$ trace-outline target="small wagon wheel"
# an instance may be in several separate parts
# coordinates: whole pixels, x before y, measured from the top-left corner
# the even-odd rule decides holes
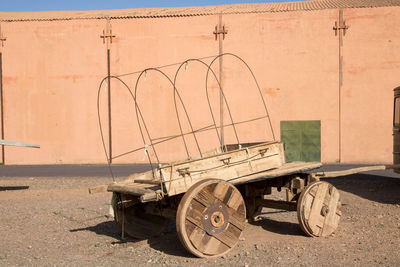
[[[113,193],[111,204],[114,211],[114,217],[115,221],[121,229],[127,234],[132,237],[140,239],[146,239],[151,237],[160,235],[165,229],[169,225],[170,219],[165,217],[151,214],[145,212],[144,206],[145,204],[141,203],[137,203],[132,205],[128,207],[123,207],[117,204],[121,201],[121,194]]]
[[[341,209],[340,195],[337,189],[332,185],[326,182],[318,181],[307,186],[303,192],[300,195],[297,205],[297,212],[299,223],[303,231],[308,235],[317,237],[321,236],[323,237],[331,235],[337,228],[342,214]]]
[[[199,257],[209,257],[218,256],[226,253],[236,245],[245,226],[246,218],[246,213],[245,204],[241,194],[236,187],[229,183],[218,179],[207,179],[199,182],[192,186],[185,194],[181,200],[177,210],[176,221],[177,232],[181,242],[188,251]]]

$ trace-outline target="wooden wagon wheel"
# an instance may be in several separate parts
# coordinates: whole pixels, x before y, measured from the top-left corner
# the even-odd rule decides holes
[[[323,237],[331,235],[337,228],[342,214],[341,209],[340,195],[337,189],[332,185],[326,182],[318,181],[307,186],[303,192],[300,195],[297,205],[297,212],[299,223],[303,231],[308,235],[317,237],[321,236]]]
[[[127,234],[132,237],[140,239],[146,239],[151,237],[160,235],[165,229],[168,225],[171,219],[164,217],[146,213],[144,207],[145,204],[141,203],[137,203],[128,207],[123,207],[117,203],[121,201],[121,194],[113,193],[112,199],[111,203],[114,211],[114,217],[115,221],[121,229]]]
[[[207,179],[199,182],[192,186],[185,194],[181,200],[177,210],[176,221],[177,232],[181,242],[188,251],[199,257],[208,257],[219,256],[226,253],[236,245],[245,226],[246,218],[246,211],[244,201],[239,191],[231,183],[216,179]]]

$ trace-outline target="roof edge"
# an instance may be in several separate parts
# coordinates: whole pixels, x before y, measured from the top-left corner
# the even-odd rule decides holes
[[[400,0],[316,0],[312,1],[284,2],[265,3],[238,4],[211,6],[189,7],[163,8],[149,8],[127,9],[105,10],[77,11],[54,11],[32,12],[0,12],[0,22],[46,21],[67,20],[94,19],[107,19],[155,18],[180,17],[205,16],[209,15],[228,14],[263,13],[301,11],[309,11],[346,8],[367,8],[393,6],[400,6]]]

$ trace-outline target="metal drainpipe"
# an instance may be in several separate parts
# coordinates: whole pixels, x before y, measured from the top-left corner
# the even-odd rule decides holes
[[[222,150],[225,151],[224,130],[224,109],[223,88],[223,56],[219,57],[219,78],[221,91],[220,92],[220,120],[221,138]],[[219,33],[218,35],[219,41],[219,55],[223,55],[223,40]],[[222,15],[219,15],[219,30],[217,31],[222,31]]]
[[[3,84],[2,57],[2,49],[4,45],[4,41],[6,41],[6,37],[4,36],[1,27],[1,23],[0,25],[0,109],[1,115],[0,119],[1,133],[1,139],[5,140],[4,139],[4,106],[3,93],[4,87],[3,89]],[[2,163],[4,166],[5,162],[5,146],[1,144],[1,157]]]
[[[112,136],[111,117],[111,95],[110,76],[110,50],[108,47],[107,52],[107,72],[108,78],[107,82],[108,90],[108,121],[109,125],[108,129],[109,135],[109,163],[112,163]]]
[[[343,30],[339,29],[339,90],[338,94],[339,108],[339,163],[343,162],[342,161],[342,96],[343,76],[343,58],[342,54],[343,40]],[[339,9],[339,25],[343,25],[343,9]]]
[[[2,62],[2,53],[0,49],[0,103],[1,121],[1,139],[5,140],[4,139],[4,116],[3,99],[3,81]],[[2,151],[1,155],[2,159],[2,163],[4,166],[5,162],[5,152],[4,150],[5,146],[3,145],[1,145]]]

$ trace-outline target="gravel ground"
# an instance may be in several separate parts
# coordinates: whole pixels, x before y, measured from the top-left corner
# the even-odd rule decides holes
[[[312,238],[305,236],[298,225],[296,213],[265,209],[260,221],[248,224],[237,246],[225,256],[209,259],[195,258],[185,250],[179,242],[173,221],[163,235],[147,240],[121,239],[121,233],[108,214],[110,197],[110,193],[88,194],[88,187],[109,183],[111,179],[98,173],[102,169],[95,166],[79,167],[81,171],[80,175],[73,166],[59,168],[46,166],[36,167],[36,173],[26,166],[18,167],[0,167],[0,207],[1,211],[0,226],[0,266],[74,266],[81,265],[100,266],[121,265],[144,266],[213,266],[217,265],[230,266],[274,266],[289,265],[312,266],[400,266],[400,176],[392,171],[377,171],[328,180],[340,190],[343,207],[343,214],[339,227],[334,235],[326,238]],[[354,166],[326,166],[327,170],[339,169]],[[122,167],[121,175],[130,168]],[[275,191],[277,199],[282,196]]]

